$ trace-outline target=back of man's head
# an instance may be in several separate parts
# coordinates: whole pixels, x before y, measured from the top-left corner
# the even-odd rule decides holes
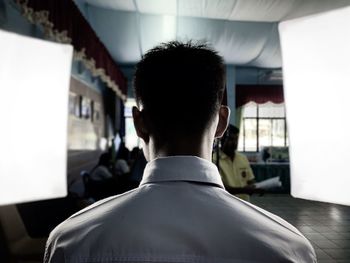
[[[134,81],[135,94],[137,103],[147,114],[152,127],[149,127],[151,133],[160,141],[170,141],[182,138],[189,138],[201,135],[205,130],[217,112],[220,106],[225,86],[225,67],[221,56],[204,44],[199,44],[174,42],[170,42],[158,46],[147,52],[137,66]]]

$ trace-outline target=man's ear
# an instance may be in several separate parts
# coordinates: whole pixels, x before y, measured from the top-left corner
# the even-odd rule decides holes
[[[217,127],[215,134],[215,138],[221,138],[226,130],[229,122],[230,114],[230,109],[226,106],[224,106],[222,105],[219,110],[219,119]]]
[[[133,120],[136,132],[138,136],[139,137],[144,140],[145,143],[148,143],[149,139],[149,132],[146,123],[144,112],[139,110],[138,108],[134,106],[132,109]]]

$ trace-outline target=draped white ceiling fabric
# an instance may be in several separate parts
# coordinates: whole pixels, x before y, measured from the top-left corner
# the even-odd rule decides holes
[[[318,13],[350,5],[350,0],[75,0],[79,7],[115,60],[121,64],[135,64],[147,50],[157,44],[171,40],[197,40],[209,42],[224,58],[226,63],[232,65],[240,65],[264,68],[280,68],[282,64],[281,57],[279,36],[277,28],[278,22],[289,19]]]

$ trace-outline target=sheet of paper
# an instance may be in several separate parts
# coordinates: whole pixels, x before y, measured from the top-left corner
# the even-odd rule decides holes
[[[280,180],[280,177],[274,177],[254,184],[256,188],[268,190],[268,189],[277,188],[282,186],[282,184]]]

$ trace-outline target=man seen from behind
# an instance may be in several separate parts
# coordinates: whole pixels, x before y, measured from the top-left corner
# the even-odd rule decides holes
[[[211,262],[215,263],[292,262],[298,263],[316,262],[314,250],[306,238],[295,228],[280,218],[268,212],[242,201],[225,191],[217,168],[211,161],[213,138],[222,136],[227,126],[229,115],[229,109],[221,105],[225,84],[225,67],[222,58],[214,51],[205,45],[189,43],[170,42],[158,46],[148,51],[137,65],[134,81],[136,102],[138,106],[133,108],[134,123],[138,135],[143,143],[143,151],[148,162],[140,185],[137,189],[102,200],[72,216],[53,230],[48,239],[44,262],[109,263],[141,262],[154,263]]]

